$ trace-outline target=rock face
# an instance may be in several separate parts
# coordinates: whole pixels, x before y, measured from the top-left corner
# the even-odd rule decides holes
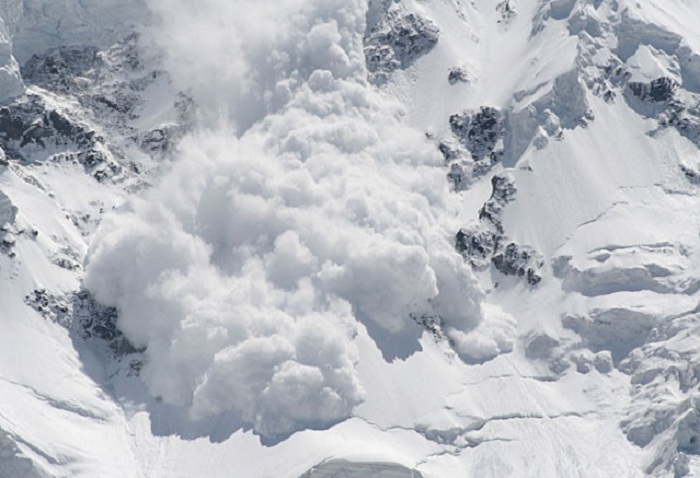
[[[163,475],[218,476],[235,465],[239,476],[262,478],[286,473],[303,478],[404,478],[466,476],[569,476],[574,470],[601,477],[622,469],[631,478],[700,476],[700,244],[697,219],[700,206],[700,64],[695,22],[700,9],[693,1],[637,2],[630,0],[372,0],[267,2],[294,19],[277,17],[273,32],[238,58],[202,49],[224,73],[243,65],[262,110],[251,131],[270,133],[256,144],[194,135],[180,146],[203,154],[185,170],[195,187],[152,188],[197,118],[196,104],[186,92],[177,92],[157,55],[150,57],[128,25],[148,14],[145,0],[6,0],[0,6],[0,192],[0,477],[139,476],[158,469]],[[195,273],[217,261],[234,270],[251,246],[263,252],[246,270],[261,273],[249,286],[223,288],[221,309],[193,293],[182,328],[153,335],[178,346],[163,381],[214,362],[218,366],[183,388],[214,390],[197,404],[202,411],[232,397],[252,403],[243,423],[225,413],[194,421],[182,411],[193,401],[185,391],[181,404],[149,389],[160,377],[151,350],[136,349],[118,328],[118,309],[101,305],[81,287],[86,246],[103,216],[143,190],[141,221],[114,228],[117,236],[133,227],[183,247],[161,261],[173,264],[146,293],[181,297],[179,288],[194,285],[210,293],[208,281],[184,283],[178,265],[200,232],[227,239],[250,231],[235,258],[229,244],[197,252]],[[241,18],[254,20],[264,2],[246,1],[230,9],[225,1],[147,0],[172,12],[177,33],[226,45],[239,39],[234,24]],[[358,267],[370,271],[363,282],[353,253],[344,265],[335,252],[364,242],[338,228],[342,240],[327,246],[332,227],[318,228],[302,238],[296,229],[313,221],[324,196],[345,188],[357,194],[331,212],[344,221],[367,219],[360,230],[380,240]],[[294,332],[266,341],[253,330],[248,363],[240,346],[207,352],[200,344],[249,332],[219,323],[229,311],[265,328],[271,303],[284,313],[270,318],[270,326],[300,324],[304,311],[320,303],[330,311],[308,317],[309,344]],[[304,362],[308,350],[330,355],[347,341],[352,345],[341,359],[357,369],[368,400],[337,402],[347,421],[315,420],[336,396],[322,383],[333,361]],[[386,311],[385,287],[402,300],[391,314],[405,321],[406,333],[375,332],[366,327],[342,337],[323,327],[327,315],[350,316],[357,295],[374,310]],[[372,142],[367,159],[388,159],[387,169],[397,179],[385,188],[356,188],[386,176],[384,169],[322,181],[320,172],[351,163],[347,152]],[[287,408],[292,426],[272,419],[256,429],[270,432],[260,443],[247,427],[259,425],[258,403],[279,411],[280,398],[298,401]],[[421,255],[424,235],[380,226],[387,218],[426,229],[433,215],[442,219],[428,232],[443,241]],[[237,385],[275,369],[269,386],[238,394],[215,387],[217,373]],[[220,156],[223,165],[211,191],[195,195],[196,177]],[[330,281],[367,284],[341,300],[319,298]],[[441,305],[421,288],[460,299],[449,321],[429,308]],[[202,225],[232,198],[229,187],[242,177],[233,215]],[[340,77],[337,66],[365,61],[369,79]],[[136,240],[115,253],[117,270],[143,246]],[[281,204],[302,210],[300,222],[291,225]],[[189,15],[218,16],[198,31]],[[295,273],[318,266],[324,273],[307,281]],[[236,161],[250,150],[264,152],[257,163]],[[288,438],[279,426],[312,428]],[[331,250],[322,262],[309,257],[311,249]],[[385,215],[370,214],[382,198],[390,207]],[[301,91],[289,111],[276,103]],[[413,274],[427,259],[434,274]],[[167,246],[142,255],[157,262]],[[153,319],[137,302],[134,318]],[[268,285],[277,280],[285,292],[270,294]],[[289,241],[271,241],[279,226]],[[382,134],[395,125],[403,129],[395,137]],[[364,124],[379,111],[382,125]],[[404,201],[392,186],[411,190]],[[322,385],[306,396],[309,382]],[[266,201],[278,191],[284,201]],[[382,245],[395,239],[402,247]]]
[[[93,46],[77,46],[63,46],[35,54],[25,62],[21,69],[22,77],[33,84],[52,91],[68,93],[77,91],[81,89],[81,78],[83,84],[86,75],[96,68],[103,68],[105,64],[102,57],[98,55],[99,49]]]
[[[513,180],[507,176],[497,175],[492,178],[492,193],[490,198],[479,211],[479,222],[463,228],[456,234],[455,245],[457,249],[474,268],[481,269],[487,267],[496,253],[501,249],[504,236],[503,226],[501,220],[501,215],[504,207],[515,198],[516,190]]]
[[[430,51],[437,44],[439,37],[439,29],[433,22],[414,13],[406,12],[399,2],[394,4],[385,6],[380,20],[373,25],[369,25],[365,37],[365,58],[371,81],[377,84],[385,83],[393,71],[409,67],[416,59]]]
[[[642,101],[665,102],[669,101],[673,98],[678,85],[672,78],[662,77],[654,80],[648,83],[634,82],[627,83],[632,94],[637,97]]]
[[[57,109],[48,106],[42,97],[35,95],[28,95],[17,100],[8,106],[0,108],[0,145],[10,158],[24,162],[40,161],[50,158],[59,161],[77,162],[83,166],[87,172],[100,181],[119,174],[122,168],[112,157],[106,146],[104,137],[88,125],[80,122]]]
[[[452,135],[438,144],[438,148],[444,158],[449,169],[448,178],[453,184],[456,191],[466,189],[480,178],[489,173],[495,164],[499,162],[504,154],[504,143],[507,119],[505,113],[494,107],[484,106],[478,110],[454,114],[449,117],[449,124]]]
[[[503,138],[505,134],[505,115],[496,108],[485,106],[476,112],[451,115],[449,122],[451,130],[466,149],[470,152],[473,159],[477,161],[487,160],[494,164],[503,154]]]
[[[542,280],[537,270],[544,264],[537,260],[537,253],[531,247],[523,246],[519,246],[514,243],[510,243],[500,252],[492,257],[492,262],[495,268],[505,275],[521,277],[525,278],[530,285],[536,285]]]
[[[130,176],[143,170],[144,166],[125,154],[124,147],[135,147],[150,156],[161,158],[170,153],[176,141],[184,135],[192,120],[193,108],[191,99],[181,93],[169,92],[172,98],[172,120],[147,129],[135,125],[143,109],[149,106],[145,98],[149,89],[158,87],[168,92],[168,81],[159,70],[153,68],[153,58],[144,63],[138,48],[139,36],[132,34],[103,52],[94,46],[63,46],[32,55],[21,68],[24,81],[41,89],[19,97],[0,109],[0,144],[8,159],[26,163],[46,161],[79,164],[98,181],[102,182]],[[42,90],[49,91],[68,101],[64,103],[42,95]],[[71,101],[80,104],[80,110],[72,106]]]
[[[491,263],[496,270],[505,275],[524,278],[530,286],[536,286],[542,279],[539,269],[543,266],[542,257],[532,248],[528,246],[521,246],[513,242],[506,244],[507,238],[504,232],[502,221],[502,213],[507,204],[515,200],[517,190],[511,177],[504,175],[495,175],[492,179],[492,192],[491,197],[484,205],[479,212],[479,222],[458,231],[455,238],[455,247],[475,269],[484,269]]]
[[[448,74],[448,82],[452,85],[459,83],[469,83],[469,73],[465,68],[461,67],[455,67],[451,68]]]

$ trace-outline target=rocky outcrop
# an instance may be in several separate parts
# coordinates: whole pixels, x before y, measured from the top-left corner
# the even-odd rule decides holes
[[[444,158],[449,169],[448,178],[456,190],[465,190],[476,180],[487,174],[501,159],[504,153],[504,138],[506,134],[506,114],[494,107],[484,106],[476,111],[467,111],[451,115],[449,121],[451,136],[438,143],[438,148]]]
[[[472,113],[468,112],[452,115],[449,120],[451,130],[463,146],[468,150],[475,161],[487,160],[494,164],[503,154],[503,139],[505,135],[505,115],[496,108],[485,106],[478,111]]]
[[[9,159],[26,163],[49,160],[80,163],[97,181],[103,181],[122,172],[122,167],[113,158],[102,135],[86,123],[76,119],[66,112],[49,105],[40,95],[27,95],[0,109],[0,146],[6,152]]]
[[[492,192],[491,196],[479,211],[479,219],[487,222],[493,225],[499,234],[503,234],[502,217],[501,219],[503,209],[506,205],[514,200],[517,192],[513,178],[509,175],[501,174],[503,175],[496,175],[491,179]]]
[[[492,263],[496,269],[505,275],[521,277],[525,278],[530,285],[536,285],[541,281],[541,277],[538,271],[543,266],[543,262],[539,258],[535,250],[528,246],[519,246],[514,243],[510,243],[500,252],[494,255],[492,259]]]
[[[453,85],[459,83],[469,83],[470,81],[469,77],[469,73],[466,68],[462,67],[454,67],[449,70],[448,75],[448,80],[449,84]]]
[[[642,101],[661,102],[666,102],[672,100],[679,85],[672,78],[662,77],[654,80],[648,83],[636,82],[632,82],[628,83],[628,87],[632,95],[638,98]]]
[[[496,9],[500,16],[499,23],[509,23],[517,14],[517,13],[513,5],[513,0],[503,0],[497,4]]]
[[[439,29],[432,21],[417,14],[405,11],[401,4],[394,4],[387,7],[379,21],[373,25],[369,25],[365,37],[365,55],[367,68],[372,82],[379,84],[384,84],[393,71],[409,67],[416,59],[430,51],[437,44],[439,37]]]
[[[113,307],[104,306],[96,301],[89,292],[84,290],[64,295],[55,295],[42,288],[34,290],[24,298],[24,302],[46,319],[59,324],[76,333],[78,337],[84,340],[95,338],[104,341],[114,355],[120,357],[137,351],[126,339],[117,327],[118,311]]]
[[[95,73],[95,68],[105,68],[104,59],[99,54],[99,49],[93,46],[62,46],[42,53],[33,55],[21,68],[22,77],[30,83],[52,91],[66,93],[79,91],[85,88],[86,77]]]
[[[482,269],[488,266],[494,256],[501,248],[504,237],[504,233],[501,218],[503,207],[514,199],[517,190],[511,177],[503,175],[496,175],[491,179],[492,193],[490,198],[482,207],[479,212],[479,222],[463,228],[456,234],[455,241],[456,248],[473,268]]]
[[[496,270],[505,275],[524,278],[532,286],[537,285],[541,280],[541,275],[539,271],[543,264],[542,258],[535,250],[528,246],[521,246],[513,242],[508,243],[502,223],[502,213],[505,206],[514,199],[517,191],[512,177],[505,175],[497,175],[492,178],[492,194],[490,198],[479,211],[479,222],[461,229],[455,236],[455,247],[470,264],[474,269],[484,269],[491,263]]]
[[[700,165],[691,166],[693,165],[680,164],[680,169],[684,174],[687,179],[693,184],[700,184]]]
[[[158,58],[143,58],[139,46],[139,37],[133,33],[107,50],[100,50],[93,46],[63,46],[32,55],[21,68],[25,82],[31,86],[27,93],[0,107],[0,147],[4,151],[3,162],[12,161],[28,166],[38,167],[42,162],[55,162],[79,165],[98,182],[121,181],[144,171],[144,162],[133,159],[144,155],[156,159],[168,157],[179,140],[189,129],[194,119],[194,103],[188,96],[169,89],[169,80],[159,68]],[[172,121],[145,127],[142,121],[136,121],[147,106],[148,90],[157,87],[171,97]]]
[[[700,95],[692,95],[692,102],[672,101],[668,104],[668,108],[663,113],[658,116],[659,124],[662,127],[670,126],[675,128],[680,134],[695,144],[700,148]]]

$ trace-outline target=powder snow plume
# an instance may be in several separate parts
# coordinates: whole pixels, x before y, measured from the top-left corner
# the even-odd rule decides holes
[[[408,314],[441,315],[461,357],[470,361],[487,359],[512,348],[514,327],[509,316],[483,320],[481,292],[468,266],[453,248],[455,197],[448,189],[441,158],[421,132],[400,124],[401,110],[367,85],[363,49],[367,3],[360,0],[326,0],[159,2],[151,2],[161,21],[153,34],[166,51],[168,67],[178,87],[189,90],[200,108],[199,129],[181,142],[178,161],[158,186],[104,221],[91,247],[84,285],[102,302],[119,308],[119,326],[134,345],[147,348],[148,363],[141,374],[151,393],[171,404],[188,408],[195,419],[231,411],[264,437],[280,436],[309,427],[325,427],[348,417],[365,396],[356,372],[358,352],[354,339],[362,322],[398,336],[418,327]]]

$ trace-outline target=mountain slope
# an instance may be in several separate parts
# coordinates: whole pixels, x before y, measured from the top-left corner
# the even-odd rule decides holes
[[[700,11],[691,1],[671,0],[661,7],[623,0],[389,1],[167,2],[2,3],[3,32],[0,187],[0,476],[230,476],[260,477],[347,476],[692,476],[700,474],[698,208],[700,125],[700,38],[695,27]],[[55,15],[66,16],[53,35]]]

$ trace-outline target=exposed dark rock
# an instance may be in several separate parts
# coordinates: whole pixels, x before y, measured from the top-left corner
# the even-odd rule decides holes
[[[493,163],[486,161],[475,161],[471,158],[471,154],[460,144],[454,144],[446,142],[442,142],[438,144],[438,148],[444,158],[449,170],[447,177],[457,191],[468,189],[475,179],[482,177],[491,170]]]
[[[690,182],[694,184],[700,184],[700,165],[694,166],[689,166],[681,163],[680,167],[682,171]]]
[[[579,351],[569,354],[570,361],[576,365],[576,370],[578,373],[585,374],[589,373],[594,369],[593,360],[593,354],[589,351],[582,350],[584,351]]]
[[[412,13],[407,13],[399,6],[393,5],[388,8],[381,20],[368,31],[365,36],[365,57],[368,70],[372,81],[378,84],[384,83],[392,72],[398,69],[404,69],[411,65],[416,59],[428,52],[437,44],[439,37],[439,28],[431,21]]]
[[[492,193],[490,198],[479,211],[479,219],[488,222],[493,225],[498,233],[504,233],[501,218],[503,207],[514,199],[517,191],[515,184],[512,178],[504,175],[496,175],[491,179],[492,189]]]
[[[494,268],[505,275],[521,277],[527,280],[528,284],[535,286],[543,279],[539,271],[543,264],[539,254],[533,249],[527,246],[520,246],[512,242],[503,247],[507,240],[502,223],[502,210],[510,202],[514,200],[517,191],[512,177],[505,175],[495,175],[492,179],[492,193],[490,198],[479,211],[479,222],[459,230],[455,237],[455,247],[474,269],[483,269],[493,264]]]
[[[27,82],[55,92],[70,92],[81,88],[81,78],[95,68],[103,66],[103,62],[96,47],[90,46],[61,46],[61,47],[49,50],[43,53],[33,55],[21,68],[22,79]]]
[[[643,101],[664,102],[672,100],[677,89],[678,85],[672,78],[662,77],[654,80],[648,83],[636,82],[632,82],[628,83],[628,87],[633,95]]]
[[[41,314],[44,318],[67,327],[71,322],[71,311],[69,303],[65,297],[55,296],[47,292],[46,289],[40,288],[34,290],[24,298],[24,302],[33,309]]]
[[[700,148],[700,111],[695,109],[686,108],[684,105],[673,102],[672,103],[666,113],[666,117],[660,120],[660,126],[673,126],[680,134],[688,139]]]
[[[148,131],[140,133],[133,138],[142,150],[153,156],[164,156],[172,152],[179,139],[185,134],[186,128],[178,124],[167,125]]]
[[[604,76],[612,85],[617,86],[624,84],[631,78],[632,74],[625,68],[623,64],[620,60],[615,58],[608,63],[603,69]]]
[[[96,338],[107,342],[110,348],[115,355],[123,355],[136,352],[137,351],[126,339],[117,327],[118,312],[116,308],[103,305],[96,301],[89,292],[82,290],[72,296],[72,314],[74,325],[83,339]]]
[[[78,336],[85,340],[95,338],[106,342],[114,356],[121,356],[139,351],[126,340],[117,326],[118,313],[116,308],[104,306],[96,301],[89,292],[82,290],[78,292],[64,295],[54,295],[41,288],[34,290],[23,299],[25,303],[45,318],[77,332]]]
[[[87,148],[104,141],[86,125],[72,120],[62,113],[47,106],[39,96],[29,95],[5,107],[0,108],[0,142],[5,150],[11,153],[17,153],[21,156],[20,149],[30,144],[36,144],[45,148],[49,143],[56,146],[75,145],[80,148]]]
[[[463,68],[456,67],[450,69],[448,75],[448,82],[451,84],[456,84],[461,82],[464,83],[468,83],[469,79],[468,72]]]
[[[492,107],[485,106],[475,113],[465,113],[452,115],[449,120],[451,130],[476,161],[487,159],[492,163],[497,162],[503,154],[503,146],[502,141],[505,134],[505,115],[499,110]]]
[[[503,235],[501,216],[503,208],[507,203],[513,200],[517,191],[511,177],[499,175],[495,175],[491,180],[492,188],[492,195],[479,212],[479,222],[469,227],[460,229],[456,235],[455,240],[456,249],[469,261],[472,266],[479,269],[487,266],[496,252],[499,250]]]
[[[486,267],[497,248],[499,236],[490,228],[482,227],[472,227],[470,228],[462,228],[457,234],[455,240],[456,249],[464,258],[468,260],[471,266],[478,269]]]
[[[604,92],[603,96],[604,100],[608,103],[612,103],[616,97],[616,93],[609,89]]]
[[[448,178],[457,191],[466,189],[477,179],[489,173],[494,165],[501,160],[504,154],[504,139],[506,128],[506,121],[505,114],[495,108],[485,106],[474,112],[466,112],[452,115],[449,119],[450,128],[452,133],[451,137],[438,143],[438,148],[442,154],[449,168]]]
[[[16,254],[14,250],[14,247],[16,243],[15,239],[7,233],[3,233],[0,230],[0,254],[4,254],[11,258],[15,258]]]
[[[628,82],[624,95],[628,102],[629,106],[643,116],[657,119],[660,127],[673,127],[683,136],[700,148],[700,95],[682,89],[681,85],[671,78],[661,77],[647,83],[641,82]],[[692,170],[684,170],[684,171],[692,182]],[[625,82],[629,76],[624,76],[620,81]]]
[[[492,261],[495,268],[505,275],[524,277],[530,285],[536,285],[541,281],[541,277],[538,272],[540,267],[544,264],[537,258],[537,254],[532,248],[525,246],[519,246],[515,243],[511,243],[506,246],[504,250],[493,256]]]
[[[454,345],[453,340],[447,336],[444,330],[445,326],[444,319],[440,316],[432,314],[415,314],[411,313],[410,317],[413,321],[422,326],[430,333],[436,343],[444,341],[448,342],[450,345]]]
[[[506,0],[499,2],[496,8],[502,18],[498,22],[508,23],[511,20],[516,16],[516,12],[512,4],[512,0]]]
[[[36,95],[27,95],[0,109],[0,147],[7,152],[9,158],[26,162],[51,159],[58,161],[73,161],[82,165],[86,171],[100,182],[121,173],[122,169],[110,156],[107,152],[104,138],[84,122],[77,121],[66,114],[47,105],[41,97]]]
[[[438,146],[439,150],[448,164],[453,161],[460,158],[461,154],[460,150],[456,147],[445,142],[441,142]]]

